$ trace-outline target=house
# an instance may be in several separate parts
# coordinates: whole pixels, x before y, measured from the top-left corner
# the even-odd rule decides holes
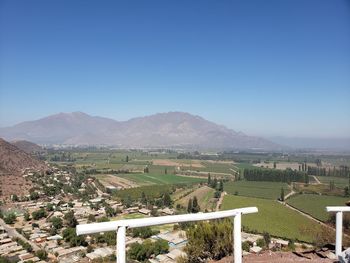
[[[86,250],[86,248],[82,246],[77,246],[79,247],[74,247],[66,249],[65,248],[61,248],[61,249],[57,251],[58,255],[58,259],[61,259],[67,257],[76,256],[80,254],[81,252],[85,252]]]
[[[142,214],[150,216],[149,215],[151,214],[151,210],[144,208],[140,209],[137,211]]]
[[[55,235],[45,238],[50,241],[51,240],[59,240],[63,239],[63,237],[59,235]]]
[[[170,247],[178,247],[182,246],[186,244],[187,240],[185,237],[186,236],[185,231],[175,231],[171,232],[161,233],[156,236],[156,238],[161,239],[168,241]]]
[[[174,210],[167,207],[163,209],[160,209],[159,212],[163,215],[173,215],[174,214]]]
[[[94,250],[93,252],[86,254],[86,257],[90,260],[88,261],[93,261],[93,260],[106,257],[111,255],[115,253],[115,248],[105,247],[103,248],[99,248]]]
[[[132,207],[125,209],[125,211],[127,214],[136,213],[138,212],[139,208],[140,207],[135,206],[137,207]]]

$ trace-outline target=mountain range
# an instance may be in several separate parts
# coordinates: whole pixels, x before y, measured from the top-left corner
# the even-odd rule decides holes
[[[237,132],[233,130],[206,120],[201,117],[182,112],[176,112],[160,113],[144,117],[133,118],[127,121],[117,121],[112,119],[90,115],[80,112],[74,112],[70,113],[61,113],[49,116],[38,120],[22,122],[11,127],[0,128],[0,136],[8,140],[26,140],[40,144],[96,145],[106,145],[115,146],[123,148],[143,148],[166,147],[220,149],[250,149],[273,150],[281,149],[281,146],[268,140],[258,137],[248,136],[241,132]]]

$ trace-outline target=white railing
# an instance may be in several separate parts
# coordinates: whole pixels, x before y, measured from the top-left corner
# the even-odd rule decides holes
[[[338,257],[340,256],[342,252],[342,248],[343,222],[343,212],[350,212],[350,207],[344,206],[328,206],[330,207],[326,207],[327,212],[336,212],[336,256]]]
[[[125,246],[126,232],[126,228],[133,228],[159,225],[186,222],[190,222],[208,220],[230,217],[234,217],[234,228],[233,232],[234,242],[234,263],[241,263],[242,261],[241,229],[241,215],[246,214],[255,213],[259,210],[255,207],[248,207],[246,208],[242,208],[217,212],[179,215],[156,217],[137,219],[130,219],[107,222],[77,225],[76,232],[77,230],[77,235],[90,234],[111,231],[117,231],[117,243],[116,247],[117,253],[117,263],[126,263],[126,257]]]

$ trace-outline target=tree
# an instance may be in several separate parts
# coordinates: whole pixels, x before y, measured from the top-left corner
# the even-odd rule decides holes
[[[192,213],[192,205],[193,203],[191,197],[188,201],[187,211],[188,213]]]
[[[32,212],[32,217],[34,220],[38,220],[42,218],[46,217],[46,215],[47,215],[45,210],[42,208],[38,210]]]
[[[144,173],[149,173],[149,169],[147,165],[144,169]]]
[[[188,242],[185,248],[185,252],[187,253],[187,257],[186,262],[191,263],[198,263],[205,262],[209,259],[219,260],[224,257],[229,255],[233,253],[232,226],[232,222],[228,219],[223,220],[214,221],[206,222],[202,222],[198,223],[195,227],[191,227],[187,229],[186,234]]]
[[[95,222],[96,220],[95,216],[93,214],[89,214],[88,219],[89,224],[91,222]]]
[[[24,217],[25,221],[29,221],[30,219],[30,215],[27,211],[24,213]]]
[[[46,260],[48,255],[46,251],[42,249],[37,251],[36,251],[35,255],[41,260]]]
[[[48,203],[46,207],[47,211],[53,211],[54,209],[54,208],[53,204],[49,203]]]
[[[167,174],[167,168],[165,168],[164,173]]]
[[[142,227],[140,228],[136,228],[132,229],[132,237],[140,237],[144,239],[148,238],[160,232],[158,231],[153,231],[151,227]]]
[[[223,184],[223,180],[220,180],[219,187],[218,191],[219,190],[221,192],[223,192],[224,188]]]
[[[218,178],[214,177],[214,181],[213,179],[211,185],[212,188],[216,189],[217,185],[217,179]]]
[[[156,255],[167,253],[169,249],[169,246],[167,241],[161,239],[154,242],[150,241],[152,240],[147,240],[145,241],[141,244],[137,243],[137,242],[130,245],[130,249],[128,251],[128,257],[135,260],[142,262],[144,262],[148,259],[153,255],[158,256]]]
[[[16,214],[14,213],[10,213],[8,214],[4,217],[4,220],[7,225],[8,224],[13,224],[16,220]]]
[[[192,208],[192,213],[198,213],[200,211],[200,207],[198,203],[197,197],[195,196],[193,197]]]
[[[77,223],[78,224],[77,220],[74,215],[74,212],[73,211],[69,211],[69,212],[65,214],[64,218],[66,221],[67,226],[72,228],[76,227]]]
[[[141,203],[143,204],[147,204],[147,198],[144,192],[142,192],[141,195]]]
[[[63,237],[65,241],[65,242],[69,242],[69,243],[71,247],[80,246],[86,246],[88,245],[83,236],[77,236],[76,233],[76,229],[74,228],[69,228],[71,227],[67,228],[63,231]]]
[[[39,194],[37,192],[33,191],[30,193],[30,200],[35,200],[39,199]]]
[[[263,232],[263,238],[266,244],[269,245],[271,241],[271,237],[269,233],[267,232]]]
[[[168,207],[172,205],[172,201],[170,196],[168,192],[166,192],[163,196],[163,202],[164,206],[168,206]]]
[[[276,169],[276,162],[274,162],[273,165],[274,169]]]
[[[116,216],[117,213],[115,209],[113,209],[110,205],[106,205],[105,207],[105,211],[107,216],[110,217]]]
[[[207,183],[209,187],[211,184],[211,176],[209,172],[208,174],[208,182]]]
[[[285,199],[284,189],[282,186],[281,191],[280,200],[283,202]]]
[[[263,238],[259,238],[256,242],[257,246],[261,247],[262,248],[266,247],[266,243],[264,239]]]
[[[0,257],[0,263],[12,263],[12,261],[10,261],[7,257],[1,256]]]
[[[127,154],[126,158],[126,162],[129,162],[129,156]]]
[[[52,217],[50,220],[51,224],[52,222],[52,227],[56,229],[57,230],[61,229],[63,225],[63,222],[61,218],[57,217]]]
[[[12,196],[12,201],[14,202],[18,202],[19,200],[18,196],[15,194],[13,195]]]

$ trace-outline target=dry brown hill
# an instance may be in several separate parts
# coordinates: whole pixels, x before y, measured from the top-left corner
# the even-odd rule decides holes
[[[40,146],[34,143],[24,140],[20,140],[16,141],[12,141],[11,144],[15,145],[18,148],[23,151],[27,153],[33,153],[42,152],[43,150],[44,149]]]
[[[47,168],[44,162],[38,160],[34,158],[29,154],[21,150],[17,147],[6,141],[0,138],[0,169],[9,173],[21,173],[24,169],[29,168],[35,170],[42,170]]]
[[[37,171],[42,171],[48,168],[45,163],[36,159],[29,154],[21,150],[15,146],[8,142],[0,138],[0,199],[8,199],[11,195],[15,194],[20,195],[27,194],[29,189],[31,188],[31,182],[23,178],[22,174],[25,169],[29,169]]]

